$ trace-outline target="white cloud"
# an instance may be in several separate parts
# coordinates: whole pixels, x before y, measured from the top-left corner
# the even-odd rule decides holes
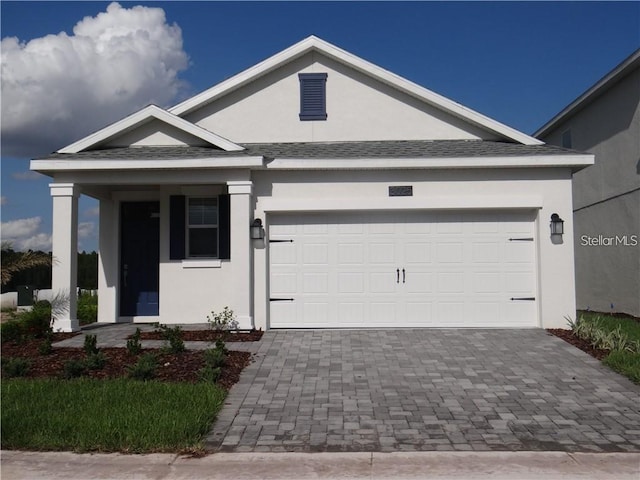
[[[42,217],[33,217],[29,218],[14,220],[1,223],[1,233],[2,241],[11,243],[13,248],[17,251],[32,250],[51,250],[51,235],[47,233],[38,232],[42,223]]]
[[[90,208],[85,210],[84,212],[84,216],[87,217],[98,217],[99,215],[99,206],[95,206],[97,207]]]
[[[23,239],[20,243],[14,244],[14,248],[21,251],[30,250],[34,250],[51,251],[52,242],[50,235],[43,233],[39,233],[31,237]]]
[[[42,175],[36,172],[32,171],[25,171],[23,172],[16,172],[12,174],[12,177],[17,180],[37,180],[45,177],[42,176]]]
[[[35,233],[39,228],[42,221],[42,217],[32,217],[24,219],[14,220],[6,222],[2,222],[1,227],[2,240],[9,240],[31,235]]]
[[[92,222],[81,222],[78,226],[78,239],[87,238],[95,235],[96,225]]]
[[[149,103],[165,105],[175,99],[184,85],[177,74],[188,67],[188,57],[183,49],[182,32],[176,24],[168,25],[163,9],[140,6],[125,8],[114,2],[103,12],[94,17],[86,17],[76,24],[72,36],[63,32],[23,42],[14,37],[3,38],[1,43],[2,57],[1,66],[2,88],[2,128],[3,154],[20,156],[35,156],[51,152],[111,123]]]
[[[42,217],[30,217],[32,218],[19,219],[1,223],[1,232],[2,242],[9,242],[14,250],[18,251],[33,250],[39,250],[50,251],[52,244],[51,233],[41,231],[42,221]],[[95,237],[97,232],[96,225],[94,222],[80,222],[78,225],[78,232],[79,246],[82,246],[81,240]]]

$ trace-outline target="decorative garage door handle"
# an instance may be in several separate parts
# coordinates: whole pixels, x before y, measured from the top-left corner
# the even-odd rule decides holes
[[[397,272],[397,283],[399,283],[400,274],[400,270],[398,267],[396,274]]]
[[[403,283],[405,283],[405,270],[403,267],[402,271]]]
[[[518,300],[529,301],[535,301],[535,297],[512,297],[511,300],[514,301]]]

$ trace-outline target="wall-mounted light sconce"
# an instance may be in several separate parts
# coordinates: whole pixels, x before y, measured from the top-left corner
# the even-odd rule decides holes
[[[559,216],[556,212],[551,215],[551,220],[550,225],[551,235],[563,235],[564,231],[564,222]]]
[[[253,222],[250,227],[250,238],[255,240],[258,239],[263,239],[265,236],[265,231],[263,227],[262,221],[260,218],[256,218]]]

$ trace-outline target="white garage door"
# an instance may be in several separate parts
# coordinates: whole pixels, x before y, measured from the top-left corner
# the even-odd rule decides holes
[[[420,327],[532,327],[537,325],[534,226],[535,213],[453,213],[411,212],[360,213],[278,214],[269,218],[270,298],[270,328]]]

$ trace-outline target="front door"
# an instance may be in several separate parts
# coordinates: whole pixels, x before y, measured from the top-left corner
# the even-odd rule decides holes
[[[121,207],[121,229],[120,248],[121,252],[120,269],[120,316],[157,316],[159,312],[159,201],[150,202],[122,202]]]

